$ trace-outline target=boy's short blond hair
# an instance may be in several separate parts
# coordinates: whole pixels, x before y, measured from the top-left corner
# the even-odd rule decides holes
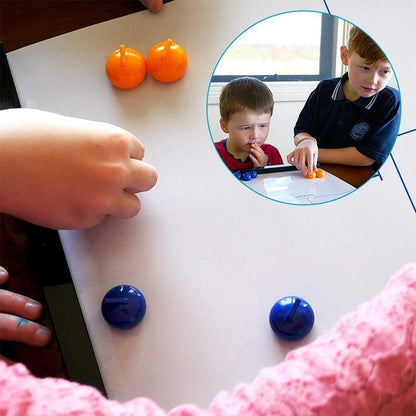
[[[369,64],[374,64],[378,65],[382,61],[388,62],[388,60],[384,53],[376,43],[366,34],[357,27],[353,27],[349,33],[349,38],[347,46],[349,54],[355,52]]]
[[[220,97],[220,114],[222,119],[227,122],[234,113],[250,110],[259,114],[267,113],[273,115],[274,99],[272,93],[265,83],[253,77],[240,77],[229,82],[222,90]]]

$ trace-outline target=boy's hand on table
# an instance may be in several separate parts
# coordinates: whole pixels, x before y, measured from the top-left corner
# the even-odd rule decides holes
[[[29,345],[36,346],[45,346],[51,341],[51,331],[47,328],[33,321],[41,316],[42,312],[42,306],[39,302],[27,297],[4,289],[0,289],[0,340],[22,342]],[[6,269],[0,266],[0,284],[4,284],[8,280],[9,276]]]
[[[297,169],[301,171],[304,176],[314,171],[316,167],[318,160],[318,148],[317,143],[313,140],[304,140],[296,146],[295,150],[287,155],[287,162],[292,165],[296,166]]]
[[[157,178],[156,169],[142,161],[144,154],[144,146],[133,134],[110,124],[63,116],[43,111],[26,109],[0,110],[0,132],[1,154],[0,176],[2,181],[0,192],[0,211],[42,226],[59,229],[73,229],[90,227],[101,223],[107,214],[123,218],[133,217],[140,211],[141,205],[136,193],[149,190],[155,185]]]
[[[268,157],[263,150],[258,144],[254,143],[251,146],[249,157],[253,163],[253,167],[254,169],[261,168],[267,165],[268,159]]]

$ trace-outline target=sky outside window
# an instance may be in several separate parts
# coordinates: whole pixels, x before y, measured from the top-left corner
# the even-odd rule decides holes
[[[213,75],[239,75],[243,74],[264,75],[272,74],[283,75],[294,75],[298,74],[311,75],[319,74],[322,13],[304,12],[306,13],[293,13],[281,14],[264,20],[251,27],[238,37],[227,50],[222,57]]]

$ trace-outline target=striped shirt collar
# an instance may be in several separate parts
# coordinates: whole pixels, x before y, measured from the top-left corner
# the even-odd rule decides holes
[[[340,79],[336,85],[332,94],[331,97],[334,101],[344,100],[348,99],[345,96],[342,86],[348,78],[348,72],[346,72]],[[367,98],[362,97],[352,102],[356,105],[362,108],[369,110],[374,104],[378,96],[378,92],[371,97]]]

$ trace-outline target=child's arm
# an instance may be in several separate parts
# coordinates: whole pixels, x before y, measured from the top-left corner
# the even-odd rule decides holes
[[[371,166],[375,161],[375,160],[361,153],[353,146],[344,148],[334,149],[320,148],[319,150],[315,139],[307,133],[300,133],[295,136],[295,141],[296,149],[287,156],[288,163],[294,165],[305,175],[315,169],[318,161],[321,163],[330,163],[347,165],[352,166]]]
[[[90,227],[101,223],[107,214],[125,218],[135,216],[140,211],[140,202],[135,193],[149,190],[155,185],[157,178],[156,169],[142,161],[144,154],[144,146],[134,135],[118,127],[105,123],[88,121],[31,109],[0,110],[0,181],[0,211],[36,224],[52,228],[70,229]]]
[[[345,147],[347,148],[333,149],[329,149],[323,148],[319,149],[318,161],[322,163],[331,163],[347,165],[352,166],[371,166],[375,161],[375,160],[361,153],[354,147]]]

